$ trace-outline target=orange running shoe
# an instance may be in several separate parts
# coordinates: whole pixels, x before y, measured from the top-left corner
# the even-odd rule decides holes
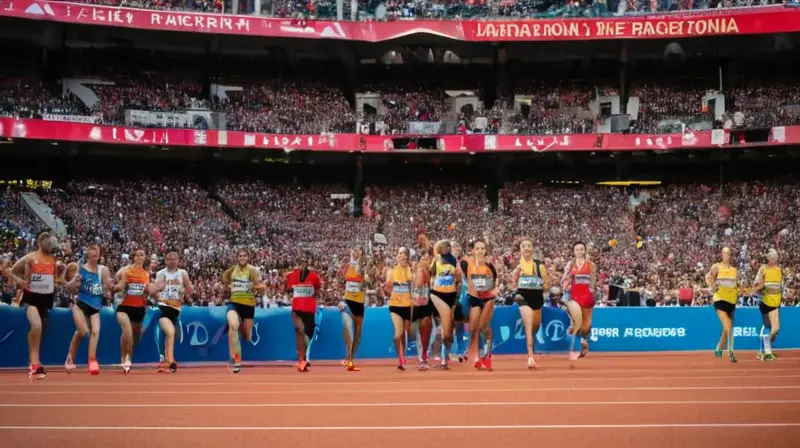
[[[482,363],[485,369],[489,371],[492,371],[492,364],[491,357],[486,356],[488,357],[483,358]]]
[[[93,358],[89,360],[88,366],[89,374],[92,375],[99,375],[100,371],[100,367],[98,361],[95,359],[97,358]]]
[[[299,373],[300,372],[308,372],[309,370],[307,361],[299,361],[296,367]]]
[[[474,368],[478,370],[482,370],[484,367],[483,360],[479,358],[478,358],[474,364]]]
[[[345,362],[345,367],[347,371],[352,371],[350,372],[356,371],[360,371],[360,369],[355,366],[352,360]]]

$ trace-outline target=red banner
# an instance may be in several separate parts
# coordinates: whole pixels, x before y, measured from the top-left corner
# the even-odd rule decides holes
[[[392,22],[364,22],[287,19],[253,16],[136,9],[42,0],[0,0],[0,16],[80,24],[156,30],[271,37],[333,39],[373,42],[385,41],[409,35],[426,33],[457,40],[472,41],[548,41],[626,39],[669,39],[700,36],[787,33],[800,31],[800,8],[773,6],[720,10],[704,10],[604,19],[566,19],[482,20],[399,20]]]
[[[183,129],[145,129],[120,126],[96,125],[84,123],[30,119],[0,118],[0,136],[12,139],[25,139],[156,146],[161,147],[189,146],[200,147],[281,149],[287,150],[388,152],[399,150],[393,142],[409,138],[430,139],[436,141],[436,152],[469,153],[488,151],[522,151],[545,152],[574,151],[630,151],[651,150],[706,149],[726,146],[731,135],[723,130],[688,132],[681,134],[580,134],[541,136],[511,135],[484,135],[480,134],[431,136],[382,136],[351,134],[330,134],[308,135],[273,134],[227,131]],[[792,145],[800,144],[800,126],[772,128],[769,143],[748,143],[749,147]]]

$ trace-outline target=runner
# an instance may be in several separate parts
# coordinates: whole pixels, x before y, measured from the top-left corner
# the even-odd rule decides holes
[[[723,347],[727,347],[728,355],[730,362],[737,362],[734,353],[734,336],[732,332],[735,310],[739,292],[738,271],[731,263],[731,249],[725,246],[722,250],[722,261],[711,266],[706,276],[706,282],[709,288],[715,289],[713,297],[714,308],[722,326],[722,332],[715,351],[715,356],[720,359],[723,354]]]
[[[193,294],[193,286],[188,274],[185,270],[178,267],[180,259],[179,254],[176,250],[170,250],[165,257],[166,267],[156,273],[156,284],[163,285],[163,289],[158,295],[158,303],[160,315],[158,322],[160,328],[164,335],[164,361],[160,363],[158,372],[177,372],[177,364],[174,355],[174,347],[176,330],[179,326],[179,315],[183,302]]]
[[[592,313],[595,302],[594,294],[597,278],[597,268],[595,264],[588,260],[586,245],[582,242],[576,242],[573,246],[574,259],[569,261],[565,267],[561,285],[563,290],[569,292],[569,299],[565,305],[572,324],[569,330],[571,336],[570,351],[570,360],[574,361],[588,353],[588,339],[591,329]],[[580,353],[573,351],[577,337],[582,337]]]
[[[227,306],[226,316],[228,327],[229,353],[233,363],[232,372],[237,375],[241,370],[242,351],[240,338],[240,334],[248,343],[251,339],[254,320],[256,297],[256,292],[263,292],[266,287],[261,281],[260,271],[249,263],[249,252],[245,249],[239,249],[237,253],[237,263],[222,274],[222,282],[230,292],[230,300]]]
[[[386,281],[384,288],[390,296],[389,301],[389,310],[394,329],[394,342],[398,357],[398,363],[397,370],[404,371],[407,365],[405,356],[411,320],[413,275],[409,262],[409,249],[400,246],[397,253],[396,266],[392,268],[387,268]]]
[[[144,250],[139,249],[134,251],[132,263],[121,270],[118,274],[118,281],[113,291],[125,293],[123,299],[116,309],[116,317],[122,331],[120,346],[121,354],[121,364],[125,375],[130,372],[132,365],[132,355],[142,334],[142,325],[146,312],[147,297],[159,290],[150,280],[149,274],[144,268],[146,256]]]
[[[761,302],[759,306],[762,317],[763,324],[760,335],[762,340],[757,358],[763,361],[772,361],[776,359],[772,351],[771,343],[776,339],[780,329],[779,310],[781,305],[784,281],[782,268],[778,264],[778,252],[774,249],[769,249],[767,256],[767,264],[760,267],[754,283],[754,290],[762,291]]]
[[[349,371],[358,371],[353,362],[354,357],[360,343],[366,300],[365,286],[369,279],[366,273],[363,251],[362,247],[356,247],[351,250],[349,263],[342,269],[345,282],[345,292],[343,300],[339,305],[342,321],[346,354],[344,362],[345,368]]]
[[[430,281],[431,249],[424,246],[421,250],[421,256],[416,265],[412,295],[413,297],[412,318],[414,329],[418,362],[418,370],[425,371],[429,369],[429,365],[428,361],[429,355],[428,351],[430,345],[432,330],[432,323],[433,305],[430,299],[430,292],[429,287]]]
[[[542,308],[544,304],[544,290],[550,290],[550,280],[546,268],[541,260],[541,255],[538,250],[534,250],[532,239],[524,238],[519,242],[520,259],[519,264],[512,274],[512,283],[516,285],[514,296],[515,300],[519,307],[525,333],[528,356],[528,368],[532,369],[536,367],[534,356],[534,350],[535,336],[541,323],[542,315]]]
[[[461,261],[460,268],[468,287],[468,298],[470,305],[470,326],[471,330],[470,353],[469,358],[476,360],[474,365],[475,369],[483,369],[492,370],[492,332],[491,325],[495,304],[495,299],[498,293],[497,271],[494,265],[486,259],[487,248],[484,240],[478,239],[472,243],[472,257]],[[486,349],[483,359],[479,355],[480,334],[484,336],[486,343]]]
[[[103,304],[103,298],[106,291],[110,292],[114,288],[108,267],[99,264],[100,254],[100,247],[96,245],[91,245],[86,249],[85,262],[79,269],[77,263],[71,263],[67,268],[66,278],[69,282],[66,288],[71,290],[78,289],[78,297],[72,308],[72,314],[76,329],[72,337],[65,363],[65,369],[69,373],[75,369],[74,359],[82,339],[89,333],[88,358],[88,365],[89,373],[93,375],[99,374],[100,368],[97,359],[97,348],[101,326],[100,311]]]
[[[63,286],[66,282],[64,278],[66,271],[65,266],[55,258],[53,254],[58,244],[57,239],[48,232],[43,232],[37,238],[38,249],[20,258],[10,269],[6,267],[3,271],[9,282],[14,284],[23,291],[22,304],[26,309],[26,316],[29,322],[28,345],[30,364],[29,375],[31,379],[43,379],[47,376],[40,360],[40,344],[49,313],[53,306],[56,286]]]
[[[287,275],[287,290],[291,292],[293,297],[292,304],[292,317],[295,328],[295,336],[297,347],[298,363],[296,367],[299,372],[308,372],[309,368],[306,356],[308,346],[313,338],[315,326],[315,315],[317,307],[316,297],[322,285],[321,280],[317,272],[308,268],[307,256],[299,261],[298,267]]]
[[[466,317],[469,313],[469,305],[467,299],[467,286],[465,282],[462,282],[459,291],[457,300],[454,311],[454,347],[459,364],[465,362],[466,358],[466,354],[468,346],[465,328],[468,324],[468,320]],[[451,242],[451,249],[452,253],[457,260],[457,264],[461,261],[464,256],[461,244],[453,239]]]
[[[430,273],[432,278],[431,295],[431,300],[441,320],[441,330],[443,347],[441,363],[441,369],[449,370],[449,355],[453,340],[453,325],[454,309],[458,296],[458,287],[462,277],[457,267],[457,260],[451,252],[451,241],[441,240],[434,247],[434,254],[435,258],[430,268]]]

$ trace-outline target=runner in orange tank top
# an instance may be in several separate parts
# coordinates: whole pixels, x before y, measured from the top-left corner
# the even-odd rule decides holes
[[[11,268],[7,268],[7,261],[1,267],[0,271],[8,280],[23,291],[21,303],[26,309],[26,316],[29,322],[28,345],[30,364],[29,378],[45,379],[46,373],[40,362],[40,346],[43,332],[50,310],[53,306],[56,286],[63,286],[66,282],[64,276],[66,272],[66,266],[62,263],[57,261],[53,254],[58,244],[57,239],[47,232],[42,232],[37,239],[38,249],[20,258]]]
[[[141,326],[145,316],[148,296],[159,292],[164,289],[164,283],[158,285],[150,282],[150,274],[143,268],[146,257],[144,250],[136,250],[133,254],[133,262],[119,273],[119,283],[115,286],[114,291],[123,293],[123,300],[116,308],[116,317],[122,331],[120,344],[122,369],[125,374],[129,373],[132,365],[132,354],[141,336],[142,330]]]
[[[470,314],[469,318],[471,332],[468,358],[476,360],[474,365],[475,369],[485,369],[492,371],[492,344],[493,338],[491,326],[495,305],[495,299],[499,292],[499,286],[496,267],[486,258],[487,244],[483,240],[477,239],[471,243],[472,256],[461,260],[459,267],[462,273],[462,277],[467,284],[467,297],[470,307]],[[481,333],[486,342],[484,357],[480,358],[479,345]]]

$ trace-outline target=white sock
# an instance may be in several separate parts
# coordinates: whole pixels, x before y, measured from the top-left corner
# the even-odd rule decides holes
[[[768,334],[764,336],[763,335],[764,353],[768,355],[772,354],[771,343],[771,336]]]

